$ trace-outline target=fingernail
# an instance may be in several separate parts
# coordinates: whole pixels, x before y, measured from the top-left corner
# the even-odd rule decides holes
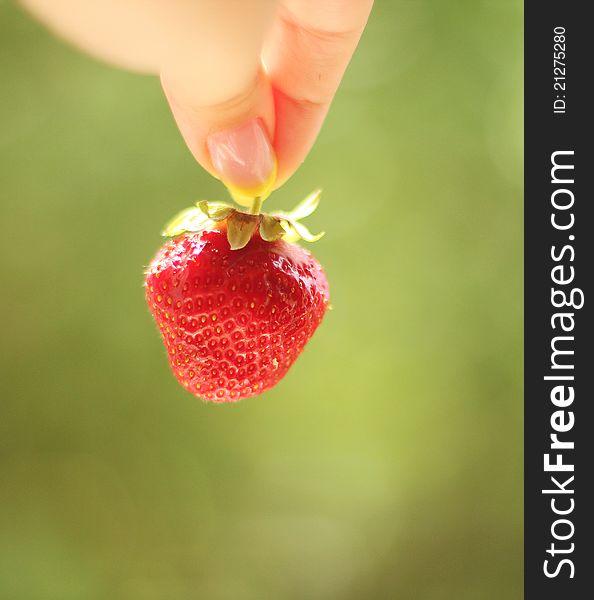
[[[276,175],[276,160],[274,152],[266,131],[260,119],[254,119],[233,129],[213,133],[207,139],[207,144],[213,165],[220,177],[227,186],[237,202],[248,207],[255,197],[266,197],[272,189]]]

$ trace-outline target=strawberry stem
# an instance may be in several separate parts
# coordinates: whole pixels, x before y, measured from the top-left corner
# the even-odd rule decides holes
[[[263,200],[261,196],[258,196],[254,198],[252,205],[249,212],[254,215],[259,215],[262,206]]]

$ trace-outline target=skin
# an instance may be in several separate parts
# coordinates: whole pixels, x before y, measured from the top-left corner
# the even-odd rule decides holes
[[[27,9],[56,33],[97,58],[127,69],[160,76],[164,91],[182,135],[196,160],[215,177],[219,176],[213,164],[207,143],[211,134],[231,130],[254,118],[260,119],[271,141],[277,164],[275,188],[287,180],[304,160],[315,140],[343,75],[366,24],[374,0],[102,0],[21,0]]]

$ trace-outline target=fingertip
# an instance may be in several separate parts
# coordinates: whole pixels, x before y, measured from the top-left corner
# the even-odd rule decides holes
[[[274,186],[277,162],[272,142],[275,126],[274,104],[270,84],[262,70],[248,87],[229,98],[213,105],[202,105],[177,87],[174,79],[162,74],[161,80],[164,91],[179,129],[188,147],[199,164],[215,177],[222,180],[236,199],[252,195],[267,195]]]
[[[266,198],[274,186],[276,178],[277,166],[276,156],[269,135],[263,122],[259,117],[242,123],[237,126],[220,130],[209,135],[206,140],[208,150],[213,167],[238,203],[249,206],[254,197]]]

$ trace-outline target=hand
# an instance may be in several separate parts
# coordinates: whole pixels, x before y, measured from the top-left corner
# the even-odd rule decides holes
[[[28,8],[51,28],[95,56],[127,68],[160,75],[163,88],[183,137],[197,161],[214,176],[222,179],[240,203],[249,205],[253,197],[265,195],[288,179],[303,161],[316,138],[337,88],[365,26],[373,0],[160,0],[21,0]]]

